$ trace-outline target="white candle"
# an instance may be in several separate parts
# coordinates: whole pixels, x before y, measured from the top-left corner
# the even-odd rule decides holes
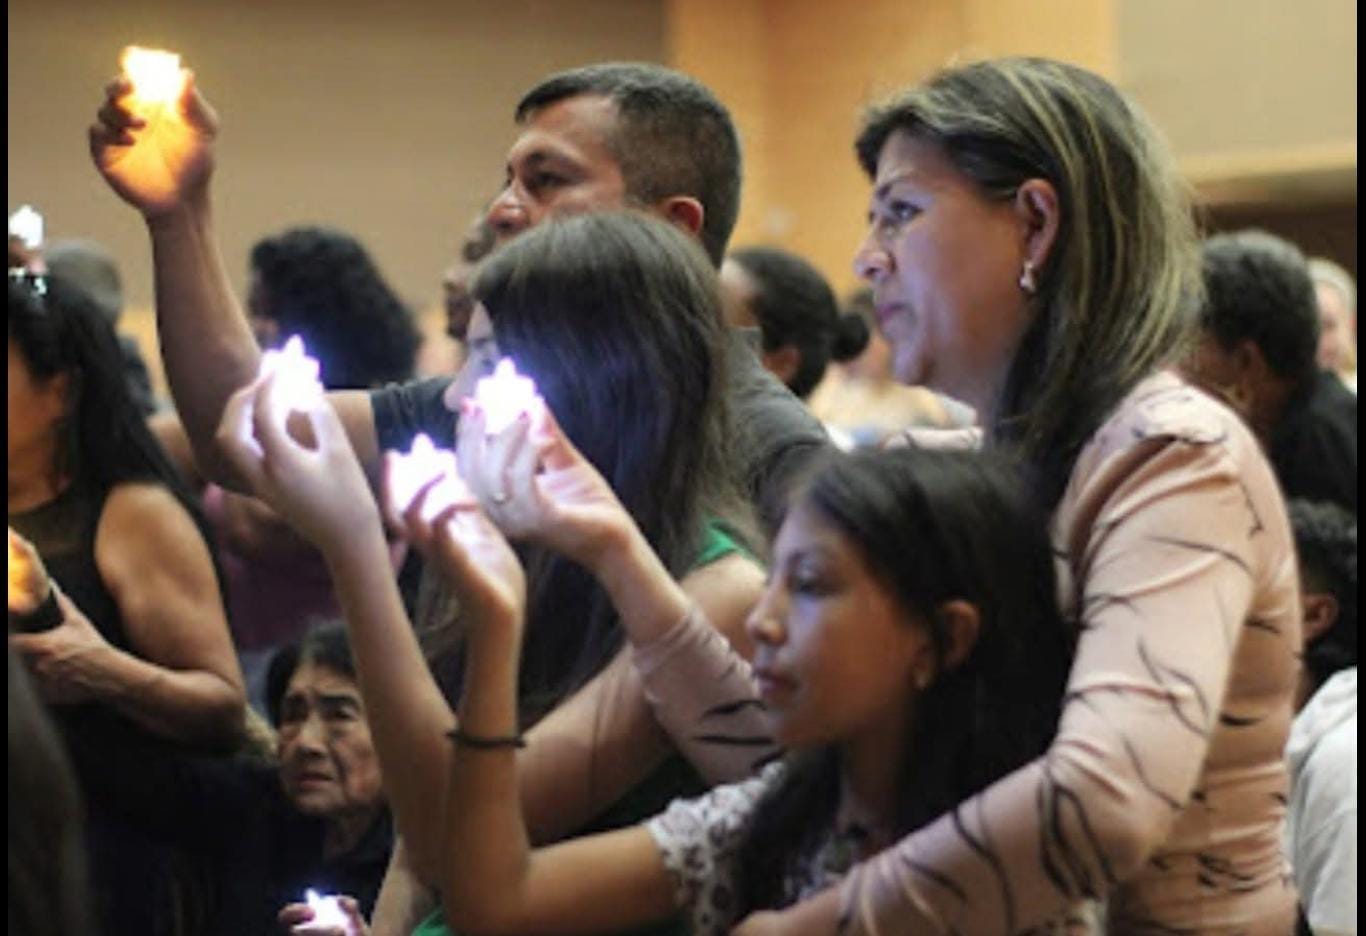
[[[451,449],[437,448],[425,433],[416,436],[408,453],[396,452],[392,463],[389,477],[390,493],[396,508],[402,511],[410,506],[421,488],[435,477],[440,479],[427,491],[421,516],[429,521],[442,511],[457,502],[474,500],[459,474],[454,453]]]
[[[533,412],[538,396],[536,385],[532,379],[518,374],[512,359],[504,358],[498,362],[492,375],[478,380],[475,389],[475,399],[485,415],[486,433],[497,434],[515,421],[521,414]]]
[[[23,205],[8,217],[8,235],[17,238],[29,249],[35,249],[42,246],[44,238],[44,220],[41,214],[29,205]]]
[[[124,48],[120,63],[122,70],[132,83],[134,96],[147,105],[172,104],[179,98],[184,85],[184,75],[181,68],[181,60],[179,54],[134,46]]]
[[[341,907],[338,897],[331,895],[319,895],[314,889],[307,889],[305,895],[307,903],[314,915],[310,925],[319,928],[329,928],[336,927],[346,931],[348,924],[348,919]]]
[[[319,379],[320,363],[306,354],[301,337],[296,335],[290,337],[280,351],[268,350],[262,355],[258,376],[275,373],[277,398],[288,411],[306,411],[318,405],[323,400],[323,389]]]

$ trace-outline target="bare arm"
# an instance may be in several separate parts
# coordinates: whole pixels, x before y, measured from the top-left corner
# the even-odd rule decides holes
[[[225,403],[233,393],[257,377],[261,355],[230,283],[214,229],[210,191],[218,118],[188,73],[181,100],[155,112],[136,113],[127,80],[117,79],[107,86],[105,101],[89,134],[93,161],[112,189],[145,216],[152,245],[159,343],[170,389],[202,475],[234,490],[243,490],[243,481],[217,447],[215,435]],[[373,478],[378,454],[367,394],[354,392],[336,394],[333,403],[366,470]]]
[[[476,748],[457,742],[451,769],[446,819],[451,851],[442,899],[450,925],[461,931],[492,933],[588,932],[624,927],[665,918],[674,910],[673,886],[655,842],[645,827],[635,827],[532,851],[519,797],[516,748]],[[462,732],[487,739],[517,734],[517,664],[520,655],[524,584],[510,551],[484,517],[472,516],[461,531],[443,526],[437,533],[437,546],[471,610],[465,690],[459,712]]]
[[[68,621],[56,630],[12,639],[58,701],[103,701],[155,734],[184,741],[228,746],[240,740],[244,729],[244,691],[207,545],[185,510],[163,486],[141,483],[120,485],[109,495],[96,534],[95,559],[100,575],[119,609],[132,652],[111,646],[65,597]]]
[[[409,865],[402,837],[397,837],[395,841],[389,864],[374,907],[370,928],[370,936],[409,936],[416,927],[438,904],[437,895],[420,881]]]

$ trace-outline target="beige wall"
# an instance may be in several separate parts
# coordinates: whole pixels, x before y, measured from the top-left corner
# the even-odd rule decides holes
[[[790,248],[810,258],[842,292],[855,284],[850,261],[862,232],[868,186],[851,153],[859,114],[866,105],[958,58],[1002,54],[1039,54],[1064,58],[1111,75],[1116,47],[1111,3],[1095,0],[870,0],[836,6],[822,0],[670,0],[667,6],[670,62],[709,83],[733,107],[746,149],[746,190],[735,245],[763,242]]]
[[[860,237],[867,186],[850,153],[859,111],[868,101],[951,61],[1003,54],[1034,54],[1060,58],[1098,71],[1132,94],[1166,133],[1184,170],[1204,202],[1215,205],[1320,205],[1335,217],[1356,210],[1356,6],[1349,0],[1055,0],[865,0],[836,6],[822,0],[668,0],[670,60],[707,81],[735,107],[748,155],[746,195],[736,244],[764,241],[795,250],[811,258],[842,291],[855,284],[849,260]],[[1336,233],[1337,254],[1356,251]]]
[[[522,92],[552,70],[604,58],[663,59],[664,18],[658,0],[437,0],[384,4],[363,0],[228,0],[181,2],[78,0],[11,0],[9,7],[8,209],[30,202],[47,216],[49,237],[90,236],[110,246],[121,263],[131,305],[145,309],[151,299],[150,256],[142,224],[104,186],[90,165],[83,137],[123,44],[161,45],[182,53],[222,117],[216,212],[228,267],[239,288],[244,284],[247,252],[256,238],[292,224],[315,222],[345,227],[368,245],[393,284],[414,306],[431,307],[439,296],[439,275],[455,242],[478,207],[501,186],[505,150],[513,135],[511,109]],[[148,337],[151,319],[134,308],[126,327]]]
[[[1221,203],[1278,200],[1289,202],[1355,200],[1356,138],[1356,0],[1198,0],[1116,0],[1119,29],[1119,77],[1121,85],[1139,100],[1168,137],[1188,177],[1209,200]]]
[[[500,182],[513,102],[533,81],[556,68],[604,57],[665,60],[709,83],[735,114],[746,152],[745,194],[735,244],[770,242],[807,254],[841,291],[855,285],[849,260],[862,234],[867,187],[850,150],[859,112],[869,102],[953,60],[1009,53],[1050,55],[1096,69],[1133,94],[1158,121],[1200,191],[1217,205],[1319,202],[1338,214],[1355,213],[1356,9],[1352,0],[871,0],[842,4],[813,0],[436,0],[385,5],[359,0],[202,2],[11,0],[9,7],[9,208],[31,201],[48,215],[51,237],[90,235],[112,246],[123,265],[134,306],[150,301],[149,256],[141,224],[102,185],[88,163],[82,136],[121,46],[129,42],[166,45],[184,53],[224,118],[217,200],[227,262],[240,289],[248,247],[257,236],[300,221],[337,224],[362,236],[400,291],[417,306],[434,306],[440,269],[466,221]],[[1355,254],[1355,239],[1334,234],[1337,255]],[[150,333],[150,320],[133,317],[130,327]]]

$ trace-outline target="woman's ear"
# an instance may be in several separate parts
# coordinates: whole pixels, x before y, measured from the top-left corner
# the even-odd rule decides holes
[[[943,671],[950,671],[962,665],[972,653],[980,635],[981,616],[977,606],[965,600],[955,599],[942,603],[936,610],[936,615],[941,626],[944,639],[943,654]]]
[[[1021,184],[1015,192],[1014,207],[1025,228],[1024,259],[1034,270],[1043,270],[1046,266],[1057,238],[1060,221],[1060,211],[1058,195],[1052,183],[1042,178],[1032,178]]]

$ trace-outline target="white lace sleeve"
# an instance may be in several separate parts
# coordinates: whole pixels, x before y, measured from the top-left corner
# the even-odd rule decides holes
[[[676,902],[687,914],[691,932],[700,936],[728,933],[737,922],[740,911],[738,857],[756,806],[766,792],[779,782],[784,768],[781,763],[773,763],[749,781],[715,788],[705,796],[692,800],[677,800],[665,811],[648,822],[647,827],[655,840],[665,865],[676,886]]]

